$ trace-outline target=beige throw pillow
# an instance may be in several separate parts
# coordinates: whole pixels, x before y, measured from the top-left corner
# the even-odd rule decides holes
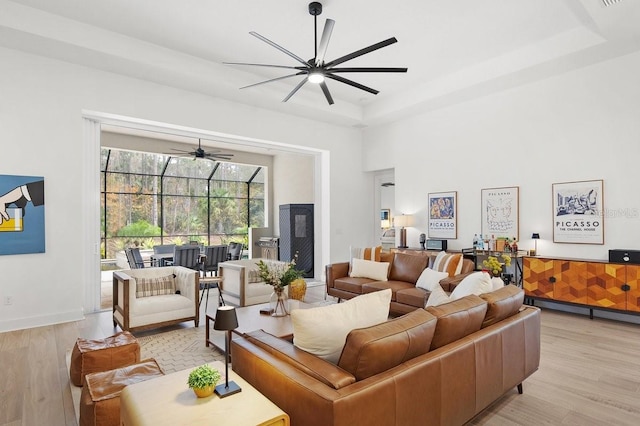
[[[333,363],[337,364],[349,332],[354,329],[372,326],[386,321],[388,317],[391,298],[391,290],[387,289],[358,296],[342,303],[314,308],[292,310],[291,317],[294,333],[293,343],[297,347]]]
[[[416,287],[422,288],[428,291],[433,291],[437,287],[441,287],[439,281],[449,276],[447,272],[442,272],[436,271],[430,268],[426,268],[421,274],[416,283]]]
[[[451,301],[450,297],[446,293],[441,286],[437,286],[432,290],[426,303],[425,308],[432,306],[438,306],[447,303]]]
[[[155,278],[136,278],[136,298],[149,297],[159,295],[174,294],[176,290],[175,281],[175,276],[173,274]]]
[[[456,287],[450,295],[450,300],[456,300],[468,295],[478,295],[492,291],[493,286],[489,274],[485,272],[475,272],[464,278]]]
[[[350,277],[356,277],[367,278],[379,281],[387,281],[389,267],[390,263],[386,262],[379,262],[353,258],[352,263],[351,271],[349,274]]]

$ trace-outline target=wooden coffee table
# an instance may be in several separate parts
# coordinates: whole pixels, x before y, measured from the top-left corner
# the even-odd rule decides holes
[[[276,317],[260,314],[260,310],[264,308],[269,308],[269,303],[254,305],[238,308],[236,310],[238,321],[238,328],[233,331],[233,335],[240,336],[253,331],[262,330],[277,337],[289,339],[293,336],[293,327],[290,316]],[[212,323],[215,319],[215,313],[209,314],[207,312],[205,324],[206,328],[205,343],[207,347],[212,345],[223,351],[225,346],[224,339],[224,332],[215,332],[211,333]],[[290,304],[290,309],[306,309],[315,307],[315,305],[297,301],[291,299]]]
[[[165,425],[203,425],[207,424],[226,425],[245,425],[288,426],[290,422],[288,415],[234,372],[229,370],[230,379],[240,386],[241,392],[221,399],[215,395],[205,398],[197,398],[193,391],[187,387],[187,381],[191,368],[131,385],[123,389],[120,399],[120,426]],[[224,375],[225,367],[223,363],[217,361],[209,364]]]

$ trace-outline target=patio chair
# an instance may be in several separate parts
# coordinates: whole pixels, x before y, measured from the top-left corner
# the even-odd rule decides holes
[[[207,246],[205,249],[205,261],[201,264],[202,270],[202,276],[205,277],[209,271],[216,276],[218,275],[218,263],[223,262],[227,259],[228,247],[225,245],[216,245],[214,246]]]
[[[143,259],[140,253],[139,248],[135,247],[130,248],[126,248],[125,253],[131,270],[132,269],[140,269],[145,267]]]
[[[242,251],[242,247],[243,247],[242,243],[234,242],[230,242],[228,246],[228,251],[227,260],[239,260]]]
[[[196,270],[200,270],[200,250],[198,246],[188,245],[183,245],[174,247],[173,266],[182,266],[187,268]]]

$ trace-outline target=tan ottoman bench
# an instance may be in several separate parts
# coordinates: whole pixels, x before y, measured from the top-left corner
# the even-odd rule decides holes
[[[88,374],[85,377],[85,381],[80,400],[80,413],[79,426],[118,426],[120,422],[120,395],[123,388],[129,385],[165,375],[154,359],[149,359],[136,364],[107,371]]]
[[[124,331],[104,339],[92,340],[78,338],[71,353],[70,374],[70,379],[73,384],[77,386],[83,386],[83,379],[86,374],[110,370],[140,362],[140,347],[138,341],[131,333]]]

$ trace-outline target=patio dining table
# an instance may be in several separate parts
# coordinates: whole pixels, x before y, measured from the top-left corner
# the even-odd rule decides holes
[[[173,260],[173,253],[160,253],[158,254],[153,254],[150,256],[151,262],[152,265],[157,266],[167,266],[167,264],[171,264]]]

